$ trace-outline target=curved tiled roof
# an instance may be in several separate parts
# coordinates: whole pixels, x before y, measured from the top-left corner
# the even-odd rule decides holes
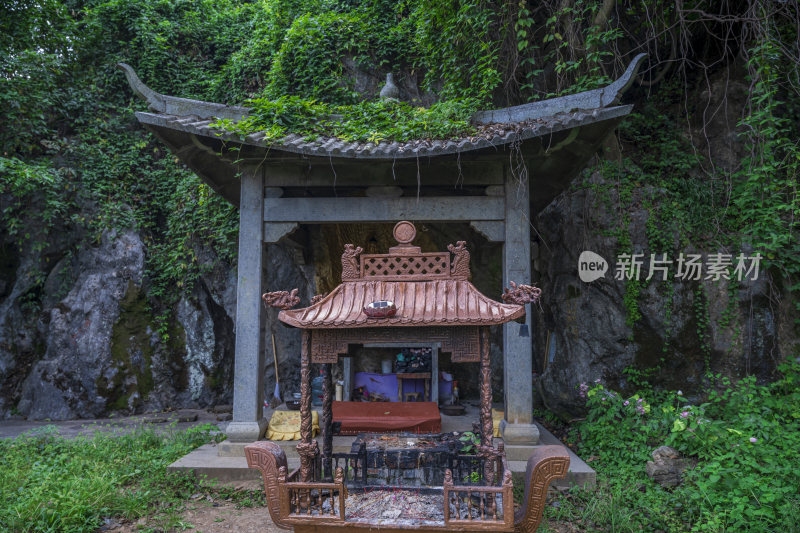
[[[210,127],[217,119],[237,121],[249,115],[250,110],[246,107],[225,105],[163,95],[154,91],[142,83],[132,68],[124,63],[119,64],[135,93],[147,102],[151,112],[136,112],[137,120],[150,127],[161,127],[207,137],[215,137],[237,143],[262,147],[309,156],[379,159],[390,159],[445,155],[506,145],[585,125],[621,117],[629,113],[633,107],[615,105],[632,81],[645,54],[640,54],[635,57],[621,77],[606,87],[571,95],[495,110],[481,111],[472,116],[472,121],[478,128],[478,134],[469,137],[447,140],[420,140],[405,142],[386,141],[377,143],[350,142],[335,138],[322,136],[312,140],[293,134],[278,139],[268,138],[263,131],[244,136]]]
[[[419,140],[404,142],[385,141],[376,143],[349,142],[337,138],[321,136],[311,141],[299,135],[291,134],[279,139],[268,139],[262,131],[243,137],[239,135],[211,127],[215,120],[194,115],[188,116],[137,112],[136,115],[140,122],[151,126],[162,127],[197,135],[215,137],[228,141],[254,146],[267,147],[282,151],[310,156],[315,156],[375,159],[413,158],[451,154],[500,146],[550,134],[588,124],[616,118],[628,114],[633,106],[627,106],[580,110],[514,123],[497,123],[482,127],[475,136],[450,140]]]
[[[466,280],[443,279],[427,281],[392,281],[360,280],[342,283],[322,300],[306,308],[280,311],[278,319],[288,325],[308,329],[378,327],[494,325],[512,321],[525,315],[525,306],[500,303],[485,296]],[[397,307],[397,314],[390,318],[369,318],[363,311],[364,306],[376,300],[392,300]]]

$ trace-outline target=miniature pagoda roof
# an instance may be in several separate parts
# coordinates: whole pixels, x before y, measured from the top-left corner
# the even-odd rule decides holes
[[[371,281],[366,279],[342,283],[323,299],[306,308],[280,311],[279,319],[287,325],[305,329],[374,327],[494,325],[512,321],[525,315],[524,306],[505,304],[493,300],[482,294],[469,281],[447,280],[406,282],[400,281]],[[366,305],[377,300],[389,300],[394,302],[398,312],[391,318],[369,318],[363,310]]]
[[[309,307],[298,309],[283,309],[277,318],[288,325],[304,329],[328,329],[343,328],[435,326],[481,326],[502,324],[522,317],[525,313],[524,305],[515,303],[501,303],[485,296],[468,281],[470,255],[463,240],[448,246],[449,252],[435,253],[421,253],[420,248],[410,244],[416,234],[413,224],[404,220],[395,226],[394,233],[399,245],[390,249],[388,254],[361,254],[362,248],[347,244],[342,259],[342,283],[326,296],[315,298]],[[393,317],[377,318],[369,317],[364,310],[370,303],[387,300],[393,302],[397,310]]]

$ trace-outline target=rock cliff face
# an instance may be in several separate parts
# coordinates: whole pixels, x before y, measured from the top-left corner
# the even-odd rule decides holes
[[[148,283],[145,273],[146,247],[137,231],[107,231],[96,246],[86,246],[77,254],[67,253],[81,237],[65,231],[47,241],[49,246],[17,246],[11,242],[2,242],[2,280],[0,296],[0,418],[61,419],[96,417],[181,407],[199,407],[231,403],[235,338],[236,286],[236,266],[219,261],[211,251],[199,244],[195,251],[200,263],[206,267],[198,282],[166,313],[167,319],[158,318],[148,302]],[[297,246],[290,244],[269,246],[265,276],[269,287],[289,286],[300,287],[306,300],[313,294],[313,268],[298,260]],[[296,361],[299,350],[299,332],[275,325],[266,334],[268,352],[266,374],[270,390],[274,386],[270,336],[274,332],[281,368],[282,389],[287,390],[300,381]]]
[[[196,255],[210,268],[172,310],[173,318],[160,323],[149,308],[144,270],[146,248],[136,231],[104,233],[100,243],[73,256],[64,253],[74,239],[67,235],[44,250],[18,249],[5,243],[2,267],[5,275],[0,290],[0,416],[61,419],[122,414],[175,407],[199,407],[232,402],[236,276],[235,267],[218,261],[213,253],[199,245]],[[603,208],[592,187],[578,187],[557,197],[534,221],[540,235],[533,270],[543,291],[541,310],[533,310],[535,386],[539,404],[567,417],[581,413],[576,385],[601,378],[619,390],[632,389],[630,368],[646,373],[654,383],[697,395],[709,370],[735,377],[750,373],[768,379],[785,353],[791,353],[793,336],[789,301],[774,301],[775,280],[763,272],[759,280],[730,287],[726,281],[685,281],[668,286],[657,279],[642,288],[637,301],[641,318],[629,325],[624,283],[613,278],[613,265],[619,245],[607,230],[615,226],[617,213]],[[302,306],[316,293],[331,290],[339,278],[339,258],[344,242],[363,242],[368,252],[379,252],[392,244],[390,226],[334,226],[308,228],[281,244],[267,246],[266,290],[300,288]],[[467,237],[472,254],[473,283],[488,296],[500,295],[500,246],[484,240],[465,225],[426,225],[420,228],[420,244],[431,249],[445,249],[447,243]],[[275,336],[283,395],[299,389],[299,331],[281,326],[274,310],[269,310],[265,344],[265,396],[270,397],[275,382],[270,337]],[[587,284],[578,279],[577,257],[583,249],[596,252],[612,264],[605,277]],[[635,197],[631,204],[629,232],[634,250],[649,253],[646,236],[647,214]],[[502,333],[498,327],[492,337],[494,388],[500,401],[502,382]],[[470,365],[444,365],[459,378],[463,396],[476,395]],[[34,273],[43,271],[47,280],[37,285]],[[686,250],[707,254],[718,250]],[[589,181],[603,181],[598,174]]]
[[[129,353],[124,368],[109,365],[113,357],[109,340],[120,317],[121,305],[124,299],[134,293],[141,284],[144,265],[144,246],[135,233],[129,232],[120,235],[105,233],[99,247],[82,251],[77,258],[77,278],[71,290],[49,310],[44,353],[23,383],[18,408],[21,414],[33,419],[50,418],[62,419],[83,416],[96,416],[105,411],[107,400],[103,394],[103,385],[113,382],[122,387],[145,390],[149,384],[142,378],[148,374],[151,357],[147,350],[137,349]]]
[[[643,200],[646,196],[659,203],[659,191],[642,186],[636,187],[631,197],[620,203],[618,183],[608,183],[598,171],[588,181],[561,194],[535,217],[534,223],[540,235],[532,271],[543,289],[541,313],[534,313],[534,368],[539,372],[534,382],[539,404],[568,418],[581,414],[582,404],[575,389],[580,383],[601,379],[617,390],[632,391],[636,378],[647,377],[652,384],[682,391],[697,401],[710,373],[736,378],[751,374],[763,381],[774,377],[776,367],[787,357],[797,353],[799,341],[792,309],[794,297],[786,289],[786,281],[763,269],[757,279],[731,283],[726,279],[676,280],[671,284],[656,278],[642,285],[634,302],[626,302],[625,282],[614,279],[614,265],[621,248],[614,231],[620,229],[620,218],[626,213],[629,221],[625,229],[632,251],[646,254],[645,269],[653,250],[647,239],[654,226]],[[686,135],[709,164],[725,172],[734,172],[740,164],[745,148],[736,126],[746,104],[748,91],[740,65],[715,74],[691,99],[698,109],[716,109],[716,113],[698,114]],[[578,278],[578,255],[585,250],[593,251],[609,262],[609,272],[597,280],[586,284]],[[678,241],[678,236],[667,236],[672,251],[667,258],[675,260],[676,252],[701,255],[704,264],[710,254],[752,255],[753,249],[698,248]],[[641,318],[628,320],[634,305]],[[670,276],[675,274],[676,264],[670,266]]]
[[[671,284],[656,276],[641,288],[635,304],[626,303],[625,281],[615,279],[615,265],[620,248],[616,238],[609,235],[618,222],[618,213],[607,207],[592,187],[580,187],[561,195],[536,217],[535,224],[542,238],[533,264],[543,290],[542,310],[533,316],[535,336],[534,365],[540,373],[534,381],[540,404],[566,417],[573,417],[582,411],[576,388],[581,383],[601,379],[615,389],[633,391],[636,377],[647,376],[651,383],[696,396],[706,381],[707,371],[734,378],[752,374],[763,380],[773,376],[776,367],[796,342],[788,299],[781,303],[775,300],[781,282],[762,269],[756,281],[746,278],[733,286],[727,279],[676,280]],[[651,250],[646,237],[647,210],[641,207],[642,189],[631,200],[629,233],[633,250],[647,257],[640,280],[646,279]],[[578,276],[578,257],[585,249],[597,253],[608,262],[609,268],[604,277],[585,284]],[[700,254],[705,263],[713,253],[750,254],[752,250],[697,249],[687,248],[682,252]],[[634,304],[641,317],[631,323],[628,317]],[[602,186],[602,177],[595,173],[589,181]],[[673,263],[668,276],[673,277],[676,267]]]
[[[22,257],[16,270],[14,288],[4,301],[0,321],[3,341],[2,364],[6,380],[11,376],[20,376],[22,368],[30,368],[23,380],[18,381],[13,391],[6,390],[6,400],[19,398],[16,408],[20,414],[33,418],[64,418],[95,415],[104,411],[106,401],[100,389],[102,381],[116,378],[118,372],[106,364],[112,359],[110,338],[120,315],[120,304],[129,292],[141,285],[144,262],[144,246],[134,233],[105,233],[99,247],[85,250],[72,259],[64,258],[55,264],[43,286],[38,315],[35,322],[31,319],[38,301],[26,291],[35,286],[30,279],[49,261],[31,250]],[[140,352],[128,359],[132,373],[142,373],[150,362],[145,353]],[[136,378],[119,375],[120,383]]]

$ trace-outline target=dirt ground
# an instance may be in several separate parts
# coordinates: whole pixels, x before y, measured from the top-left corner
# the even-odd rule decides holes
[[[168,531],[191,531],[195,533],[276,533],[285,531],[274,525],[270,518],[266,507],[237,508],[236,504],[229,502],[205,501],[192,502],[187,505],[187,510],[181,514],[181,524]],[[154,524],[141,521],[121,524],[110,524],[98,531],[102,532],[125,533],[139,533],[145,526],[154,527]]]

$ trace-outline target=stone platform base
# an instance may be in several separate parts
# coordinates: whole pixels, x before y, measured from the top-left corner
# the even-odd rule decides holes
[[[245,443],[222,442],[218,445],[207,444],[198,448],[169,466],[168,471],[192,471],[195,475],[224,484],[231,484],[256,489],[263,488],[259,471],[247,469],[244,453]],[[593,487],[596,481],[596,472],[570,450],[570,468],[566,479],[554,481],[555,487],[567,487],[573,485]],[[505,445],[509,469],[515,474],[524,474],[527,464],[527,459],[537,446]],[[297,441],[283,441],[279,443],[287,455],[289,471],[299,466],[299,457],[296,452]],[[348,452],[355,437],[334,437],[333,452]],[[562,444],[554,435],[539,425],[540,445]]]

